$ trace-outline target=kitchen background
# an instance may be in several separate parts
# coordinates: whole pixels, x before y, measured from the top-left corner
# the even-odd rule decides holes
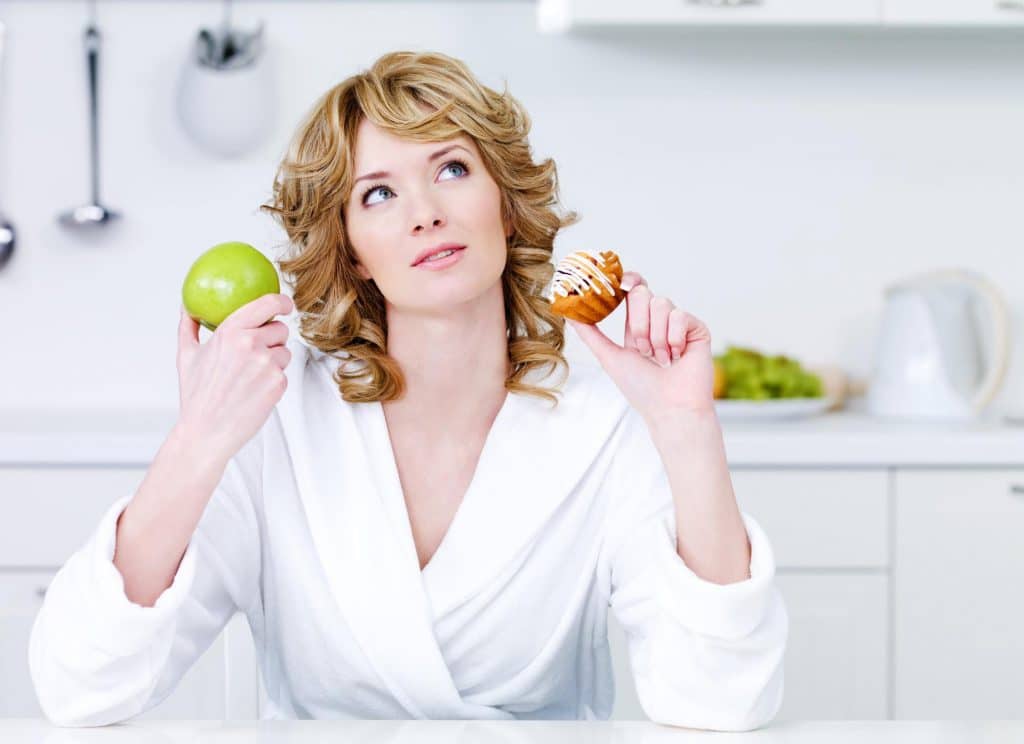
[[[707,321],[719,352],[732,342],[869,377],[883,324],[883,291],[894,281],[936,269],[964,268],[984,275],[999,288],[1010,310],[1009,362],[1002,387],[979,423],[880,422],[862,415],[834,414],[752,427],[727,422],[726,437],[739,499],[766,527],[778,554],[780,580],[793,621],[784,718],[1021,717],[1024,658],[1017,632],[1024,612],[1019,540],[1024,520],[1024,431],[1002,420],[1023,413],[1024,228],[1018,203],[1024,180],[1024,27],[973,27],[989,5],[965,0],[915,5],[968,18],[945,27],[782,26],[631,28],[627,24],[588,33],[540,34],[535,2],[283,2],[235,2],[231,19],[246,30],[264,20],[262,98],[233,109],[267,127],[264,140],[235,158],[215,157],[187,134],[178,119],[177,87],[200,27],[217,27],[224,13],[219,1],[109,0],[95,4],[100,31],[100,196],[122,218],[97,233],[75,233],[57,224],[57,214],[89,200],[87,94],[82,32],[88,17],[87,2],[0,1],[6,40],[0,71],[0,211],[17,226],[17,251],[0,271],[0,425],[0,660],[0,715],[38,715],[24,668],[24,643],[46,582],[116,496],[136,486],[177,405],[175,350],[182,279],[195,257],[215,243],[242,239],[276,259],[286,238],[258,206],[269,198],[276,166],[301,116],[322,92],[391,49],[434,49],[462,58],[492,88],[507,86],[532,115],[535,156],[557,160],[563,204],[583,217],[558,237],[555,252],[613,249],[660,293]],[[235,621],[158,714],[206,717],[254,715],[256,670],[246,629]],[[621,717],[642,717],[630,685],[622,641],[612,630]],[[570,330],[567,334],[569,360],[590,354]],[[622,307],[602,327],[621,339]]]
[[[733,28],[626,30],[587,35],[541,35],[534,2],[236,2],[232,18],[245,29],[265,20],[266,62],[274,87],[270,130],[262,146],[233,160],[216,159],[198,147],[177,122],[176,88],[199,26],[217,26],[223,14],[220,2],[100,1],[100,188],[102,200],[124,216],[95,237],[72,233],[56,223],[57,212],[86,203],[89,183],[86,79],[81,34],[88,15],[86,2],[4,0],[0,18],[8,27],[0,123],[0,208],[18,227],[18,253],[0,273],[0,304],[6,348],[0,408],[126,409],[175,407],[177,399],[174,353],[182,279],[197,254],[218,242],[243,239],[275,258],[285,235],[256,207],[268,198],[276,166],[303,112],[329,87],[392,49],[436,49],[461,57],[493,88],[507,84],[534,118],[531,140],[538,157],[553,156],[559,168],[563,203],[583,216],[556,241],[557,256],[576,249],[614,249],[655,288],[707,322],[719,347],[730,341],[842,367],[855,376],[869,373],[885,285],[909,275],[946,266],[971,268],[997,282],[1019,320],[1024,294],[1024,225],[1019,218],[1019,193],[1024,180],[1024,98],[1016,94],[1024,73],[1024,31]],[[1018,321],[1006,383],[994,407],[1024,409],[1021,332]],[[569,332],[569,354],[589,351]],[[604,327],[621,328],[624,309]]]

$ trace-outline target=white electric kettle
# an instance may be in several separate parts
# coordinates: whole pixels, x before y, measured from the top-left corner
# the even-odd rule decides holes
[[[900,282],[888,287],[874,367],[866,394],[865,406],[871,414],[890,417],[965,420],[977,416],[996,394],[1005,376],[1009,350],[1008,314],[1005,302],[994,286],[977,274],[963,270],[950,269],[932,272]],[[981,334],[971,307],[972,300],[982,300],[987,307],[987,333]],[[992,346],[986,355],[982,352],[983,337]]]

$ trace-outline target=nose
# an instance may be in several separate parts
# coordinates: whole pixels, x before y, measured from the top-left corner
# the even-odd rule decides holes
[[[431,222],[432,226],[436,228],[444,224],[444,220],[440,217],[435,217]],[[417,224],[413,230],[414,234],[417,234],[421,232],[425,229],[423,224]]]
[[[423,206],[423,212],[421,216],[417,216],[414,220],[413,234],[418,234],[422,232],[426,229],[423,225],[430,224],[434,229],[445,224],[445,220],[438,209],[434,205]]]

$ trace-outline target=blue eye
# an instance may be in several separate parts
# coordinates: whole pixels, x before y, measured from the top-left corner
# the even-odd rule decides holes
[[[370,202],[366,199],[379,189],[390,193],[394,196],[394,192],[385,183],[376,183],[366,189],[363,193],[361,201],[363,205],[370,205],[388,199],[379,200],[376,202]],[[456,167],[462,171],[462,175],[455,177],[459,178],[469,174],[468,166],[460,160],[453,160],[445,164],[442,173],[447,172],[451,167]]]
[[[367,199],[372,193],[378,189],[382,189],[390,192],[390,188],[384,184],[374,184],[367,189],[364,193],[362,199],[362,204],[368,204]]]
[[[446,164],[446,165],[442,172],[447,171],[451,166],[456,166],[466,173],[468,173],[468,169],[465,164],[458,160],[454,160]]]

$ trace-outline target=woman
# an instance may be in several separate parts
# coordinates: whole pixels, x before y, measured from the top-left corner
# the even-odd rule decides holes
[[[237,610],[246,613],[255,640],[271,718],[608,718],[614,695],[606,625],[609,605],[626,630],[640,702],[653,721],[722,731],[756,728],[772,718],[781,702],[787,617],[775,585],[771,548],[759,526],[736,507],[713,400],[709,331],[629,271],[625,341],[620,347],[594,326],[572,323],[598,362],[565,371],[563,321],[552,313],[543,289],[551,278],[553,237],[576,216],[557,216],[555,164],[531,161],[528,117],[514,98],[482,86],[459,60],[433,53],[393,53],[329,91],[309,113],[282,164],[268,209],[281,221],[297,253],[280,264],[292,280],[303,340],[289,340],[286,324],[268,319],[293,309],[284,295],[266,295],[237,310],[201,346],[196,322],[182,312],[179,336],[180,417],[136,493],[122,495],[52,582],[29,643],[32,677],[45,715],[61,725],[98,725],[130,718],[161,702]],[[558,386],[541,384],[561,366]]]

